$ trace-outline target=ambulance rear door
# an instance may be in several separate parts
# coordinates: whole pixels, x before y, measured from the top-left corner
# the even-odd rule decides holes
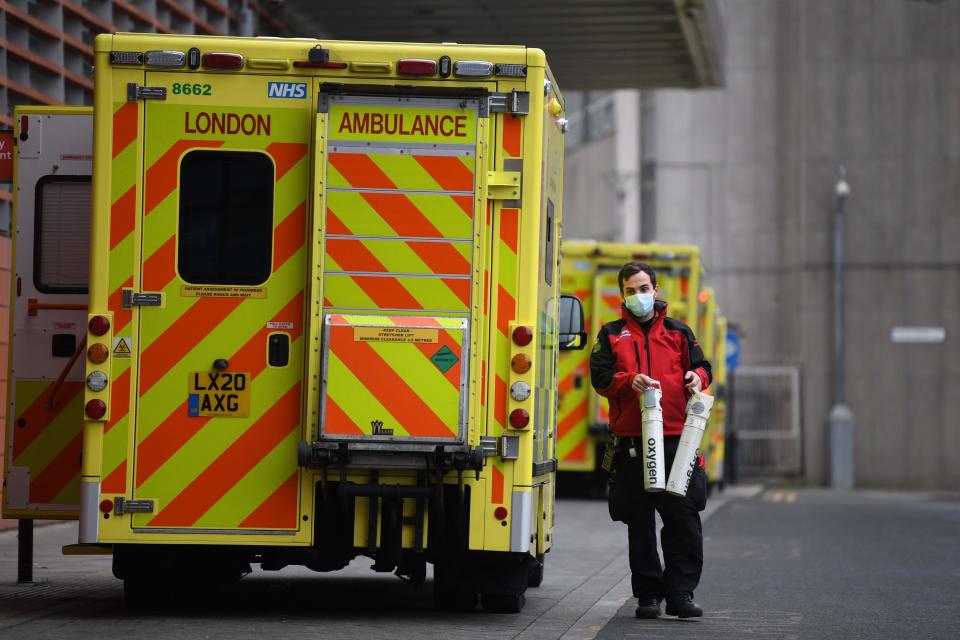
[[[90,227],[92,148],[92,109],[29,107],[16,110],[17,146],[14,191],[14,261],[9,289],[11,332],[6,420],[5,481],[3,496],[4,517],[35,518],[76,518],[78,514],[85,348]]]
[[[135,331],[121,338],[131,340],[137,371],[133,492],[141,512],[131,514],[134,532],[292,533],[301,525],[296,444],[301,439],[307,239],[310,184],[309,145],[313,112],[311,84],[291,77],[147,71],[146,86],[166,88],[166,99],[145,101],[142,226],[139,290],[124,292],[125,301],[140,318]]]
[[[468,410],[471,346],[477,344],[470,323],[476,317],[472,302],[480,294],[480,250],[476,195],[481,182],[478,159],[487,119],[479,118],[481,99],[461,97],[422,97],[320,92],[317,131],[327,144],[318,148],[318,193],[324,202],[322,381],[320,439],[361,446],[463,444],[468,440]]]

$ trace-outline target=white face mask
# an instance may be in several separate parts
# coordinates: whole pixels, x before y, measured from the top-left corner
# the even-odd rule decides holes
[[[639,317],[647,316],[653,309],[654,305],[654,294],[650,293],[638,293],[625,298],[624,303],[628,310],[635,315]]]

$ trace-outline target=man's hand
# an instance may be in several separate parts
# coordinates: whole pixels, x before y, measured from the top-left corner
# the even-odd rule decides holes
[[[660,388],[660,383],[657,381],[644,374],[637,374],[632,381],[632,388],[638,392],[643,392],[648,387],[653,387]]]
[[[684,378],[685,386],[691,394],[701,391],[702,387],[700,376],[693,371],[688,371]]]

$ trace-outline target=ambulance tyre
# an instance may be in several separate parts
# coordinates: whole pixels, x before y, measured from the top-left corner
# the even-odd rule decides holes
[[[434,602],[438,609],[450,611],[471,611],[476,608],[478,593],[464,584],[459,578],[456,564],[449,562],[435,562],[433,575],[434,589]]]
[[[124,603],[127,608],[136,609],[154,609],[159,607],[163,595],[153,582],[141,576],[126,577],[123,581],[123,587]]]
[[[492,613],[519,613],[523,608],[525,604],[525,594],[494,594],[486,593],[481,595],[481,601],[484,611]]]
[[[541,586],[544,576],[545,562],[545,558],[544,554],[537,554],[535,561],[531,563],[528,580],[528,586],[534,588]]]

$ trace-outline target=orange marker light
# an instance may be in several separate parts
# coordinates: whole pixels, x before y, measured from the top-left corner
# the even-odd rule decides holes
[[[530,370],[532,362],[529,356],[521,353],[513,357],[511,361],[511,367],[513,371],[519,374],[523,374]]]
[[[97,343],[92,345],[88,348],[87,355],[90,362],[96,364],[100,364],[106,361],[109,355],[109,351],[106,346],[107,345]]]

